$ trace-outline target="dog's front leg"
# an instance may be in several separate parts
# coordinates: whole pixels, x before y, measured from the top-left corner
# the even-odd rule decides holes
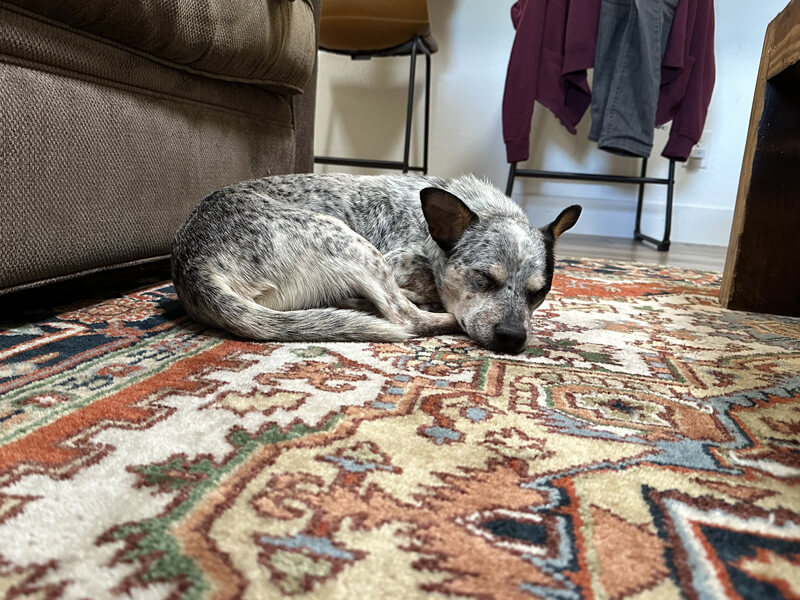
[[[372,262],[374,269],[369,275],[365,273],[362,282],[361,291],[368,300],[373,303],[380,314],[392,322],[404,323],[412,335],[423,336],[456,333],[462,331],[454,315],[444,312],[429,312],[421,309],[408,299],[404,290],[399,287],[389,265],[375,249],[375,256]]]
[[[440,303],[417,306],[417,310],[407,308],[398,312],[406,317],[403,321],[412,323],[410,329],[415,335],[430,335],[462,332],[460,328],[455,321],[445,310]],[[378,316],[382,314],[374,304],[365,298],[349,298],[335,304],[337,308],[354,310]],[[399,291],[408,298],[407,289]],[[400,300],[397,304],[404,304]]]
[[[432,307],[441,306],[440,299],[431,267],[428,259],[422,252],[407,248],[390,251],[384,256],[392,271],[395,281],[409,300],[420,307]]]

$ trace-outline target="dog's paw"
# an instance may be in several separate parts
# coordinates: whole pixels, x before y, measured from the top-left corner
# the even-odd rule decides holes
[[[445,312],[431,312],[420,310],[418,314],[413,318],[410,329],[414,335],[425,336],[460,333],[462,330],[453,314]]]

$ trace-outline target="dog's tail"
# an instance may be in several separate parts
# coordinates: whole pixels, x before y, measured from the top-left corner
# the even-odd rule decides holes
[[[218,293],[211,298],[206,298],[202,308],[182,299],[187,311],[195,319],[224,329],[242,338],[260,341],[291,342],[320,341],[378,341],[397,342],[409,339],[413,335],[403,326],[364,312],[347,309],[327,308],[281,311],[268,308],[238,295]]]
[[[276,311],[253,303],[239,321],[229,321],[224,324],[226,328],[241,337],[262,341],[298,342],[307,341],[403,341],[411,337],[410,333],[402,326],[376,316],[350,309],[321,308],[287,311]]]

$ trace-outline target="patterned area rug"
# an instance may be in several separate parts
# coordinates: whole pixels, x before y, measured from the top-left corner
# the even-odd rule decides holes
[[[454,598],[787,598],[800,596],[800,320],[726,311],[718,307],[718,276],[656,267],[563,260],[552,295],[536,314],[532,344],[522,356],[493,355],[458,337],[422,339],[403,344],[257,344],[231,340],[187,320],[168,282],[1,331],[0,352],[0,598]]]

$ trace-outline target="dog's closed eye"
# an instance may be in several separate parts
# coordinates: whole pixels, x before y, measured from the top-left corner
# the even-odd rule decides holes
[[[487,292],[497,290],[501,288],[503,284],[496,276],[488,271],[480,270],[470,272],[469,281],[473,288],[482,292]]]

